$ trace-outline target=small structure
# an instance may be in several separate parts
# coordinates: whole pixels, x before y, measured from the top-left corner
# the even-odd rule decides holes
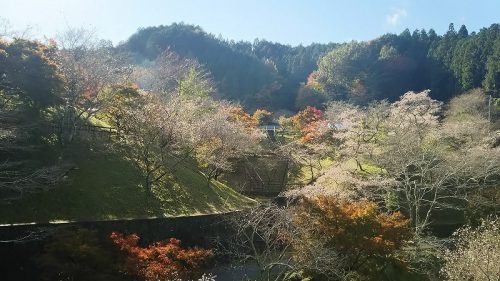
[[[266,134],[266,135],[272,142],[276,141],[276,132],[282,128],[278,125],[272,124],[268,125],[262,125],[258,127]]]

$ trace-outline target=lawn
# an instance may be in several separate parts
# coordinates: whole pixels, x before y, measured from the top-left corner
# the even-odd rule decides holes
[[[162,217],[218,213],[241,209],[253,205],[255,201],[238,193],[223,183],[212,181],[209,186],[206,180],[191,163],[178,166],[163,188],[157,189],[154,195],[144,192],[140,186],[141,180],[139,171],[130,163],[110,151],[95,151],[89,145],[80,143],[68,148],[64,154],[65,161],[69,162],[73,168],[69,171],[64,181],[51,190],[30,194],[25,194],[21,199],[4,202],[0,202],[0,224],[15,223],[77,221]]]

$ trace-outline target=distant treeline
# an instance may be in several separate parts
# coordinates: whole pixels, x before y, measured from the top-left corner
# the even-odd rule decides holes
[[[337,44],[313,44],[306,47],[302,46],[293,47],[272,42],[255,40],[253,43],[228,41],[207,33],[197,26],[181,24],[173,24],[169,26],[150,27],[141,29],[119,47],[135,54],[136,63],[145,63],[153,60],[167,48],[181,55],[194,58],[204,65],[211,74],[217,83],[218,89],[222,98],[238,101],[250,109],[261,107],[273,109],[295,109],[295,96],[301,82],[305,82],[309,74],[316,69],[318,59],[327,52],[334,48]]]
[[[319,106],[327,100],[348,100],[363,104],[375,99],[395,100],[400,94],[409,90],[418,91],[431,88],[431,96],[443,101],[454,95],[476,87],[483,87],[488,94],[500,96],[500,24],[494,24],[477,32],[468,33],[466,26],[461,26],[457,32],[452,23],[445,35],[438,35],[433,29],[411,31],[407,29],[398,35],[387,34],[370,41],[358,42],[354,41],[342,44],[312,44],[308,46],[292,46],[261,40],[250,42],[224,40],[204,31],[198,26],[182,24],[141,28],[119,47],[134,54],[136,63],[146,63],[153,60],[166,49],[197,60],[206,67],[216,81],[219,93],[222,98],[241,102],[248,110],[264,107],[273,110],[286,109],[294,111],[309,105]]]

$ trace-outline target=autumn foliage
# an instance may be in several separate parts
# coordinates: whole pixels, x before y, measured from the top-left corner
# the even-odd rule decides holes
[[[408,224],[408,220],[398,212],[392,213],[388,213],[380,212],[375,203],[367,201],[352,202],[344,201],[328,196],[319,196],[311,200],[306,198],[298,209],[296,220],[298,224],[309,223],[314,222],[316,226],[315,232],[331,238],[331,242],[337,245],[336,248],[347,250],[355,249],[359,251],[366,251],[383,254],[388,253],[398,248],[409,233],[407,228]]]
[[[272,117],[271,119],[272,113],[264,109],[256,109],[256,110],[252,116],[252,118],[256,121],[258,125],[266,125],[272,123]]]
[[[294,218],[295,224],[302,229],[307,229],[303,234],[302,240],[306,245],[312,243],[324,243],[324,246],[338,253],[346,263],[346,268],[358,270],[370,260],[382,261],[390,256],[394,251],[402,246],[403,241],[409,237],[408,220],[398,212],[390,213],[381,212],[375,203],[367,201],[350,202],[341,200],[331,196],[319,196],[314,198],[303,198],[302,203],[297,207]],[[306,254],[297,259],[308,258]]]
[[[182,248],[180,240],[173,238],[167,240],[154,243],[145,248],[138,246],[140,237],[135,234],[128,235],[126,236],[117,232],[113,232],[110,237],[114,244],[118,246],[124,255],[122,265],[122,269],[125,273],[137,276],[143,280],[149,281],[164,280],[188,280],[200,277],[202,272],[201,271],[208,259],[213,256],[213,251],[197,247],[191,248]]]
[[[292,117],[292,122],[295,128],[299,130],[301,134],[300,142],[305,143],[313,142],[319,140],[327,128],[327,123],[324,119],[324,115],[322,111],[314,107],[308,106],[302,111],[301,111]]]
[[[245,127],[254,128],[258,126],[258,122],[253,116],[246,112],[244,110],[241,106],[226,106],[224,109],[229,115],[231,117],[231,121],[243,123]]]
[[[240,106],[228,105],[230,106],[225,106],[224,110],[228,113],[230,117],[230,121],[237,122],[241,122],[245,127],[250,128],[255,128],[260,125],[264,125],[272,122],[271,119],[272,113],[264,109],[256,109],[255,114],[250,114],[244,111],[244,109]]]

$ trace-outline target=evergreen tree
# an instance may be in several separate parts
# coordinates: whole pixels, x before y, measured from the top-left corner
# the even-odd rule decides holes
[[[462,25],[459,30],[458,33],[458,37],[461,38],[466,38],[468,35],[468,31],[465,25]]]

